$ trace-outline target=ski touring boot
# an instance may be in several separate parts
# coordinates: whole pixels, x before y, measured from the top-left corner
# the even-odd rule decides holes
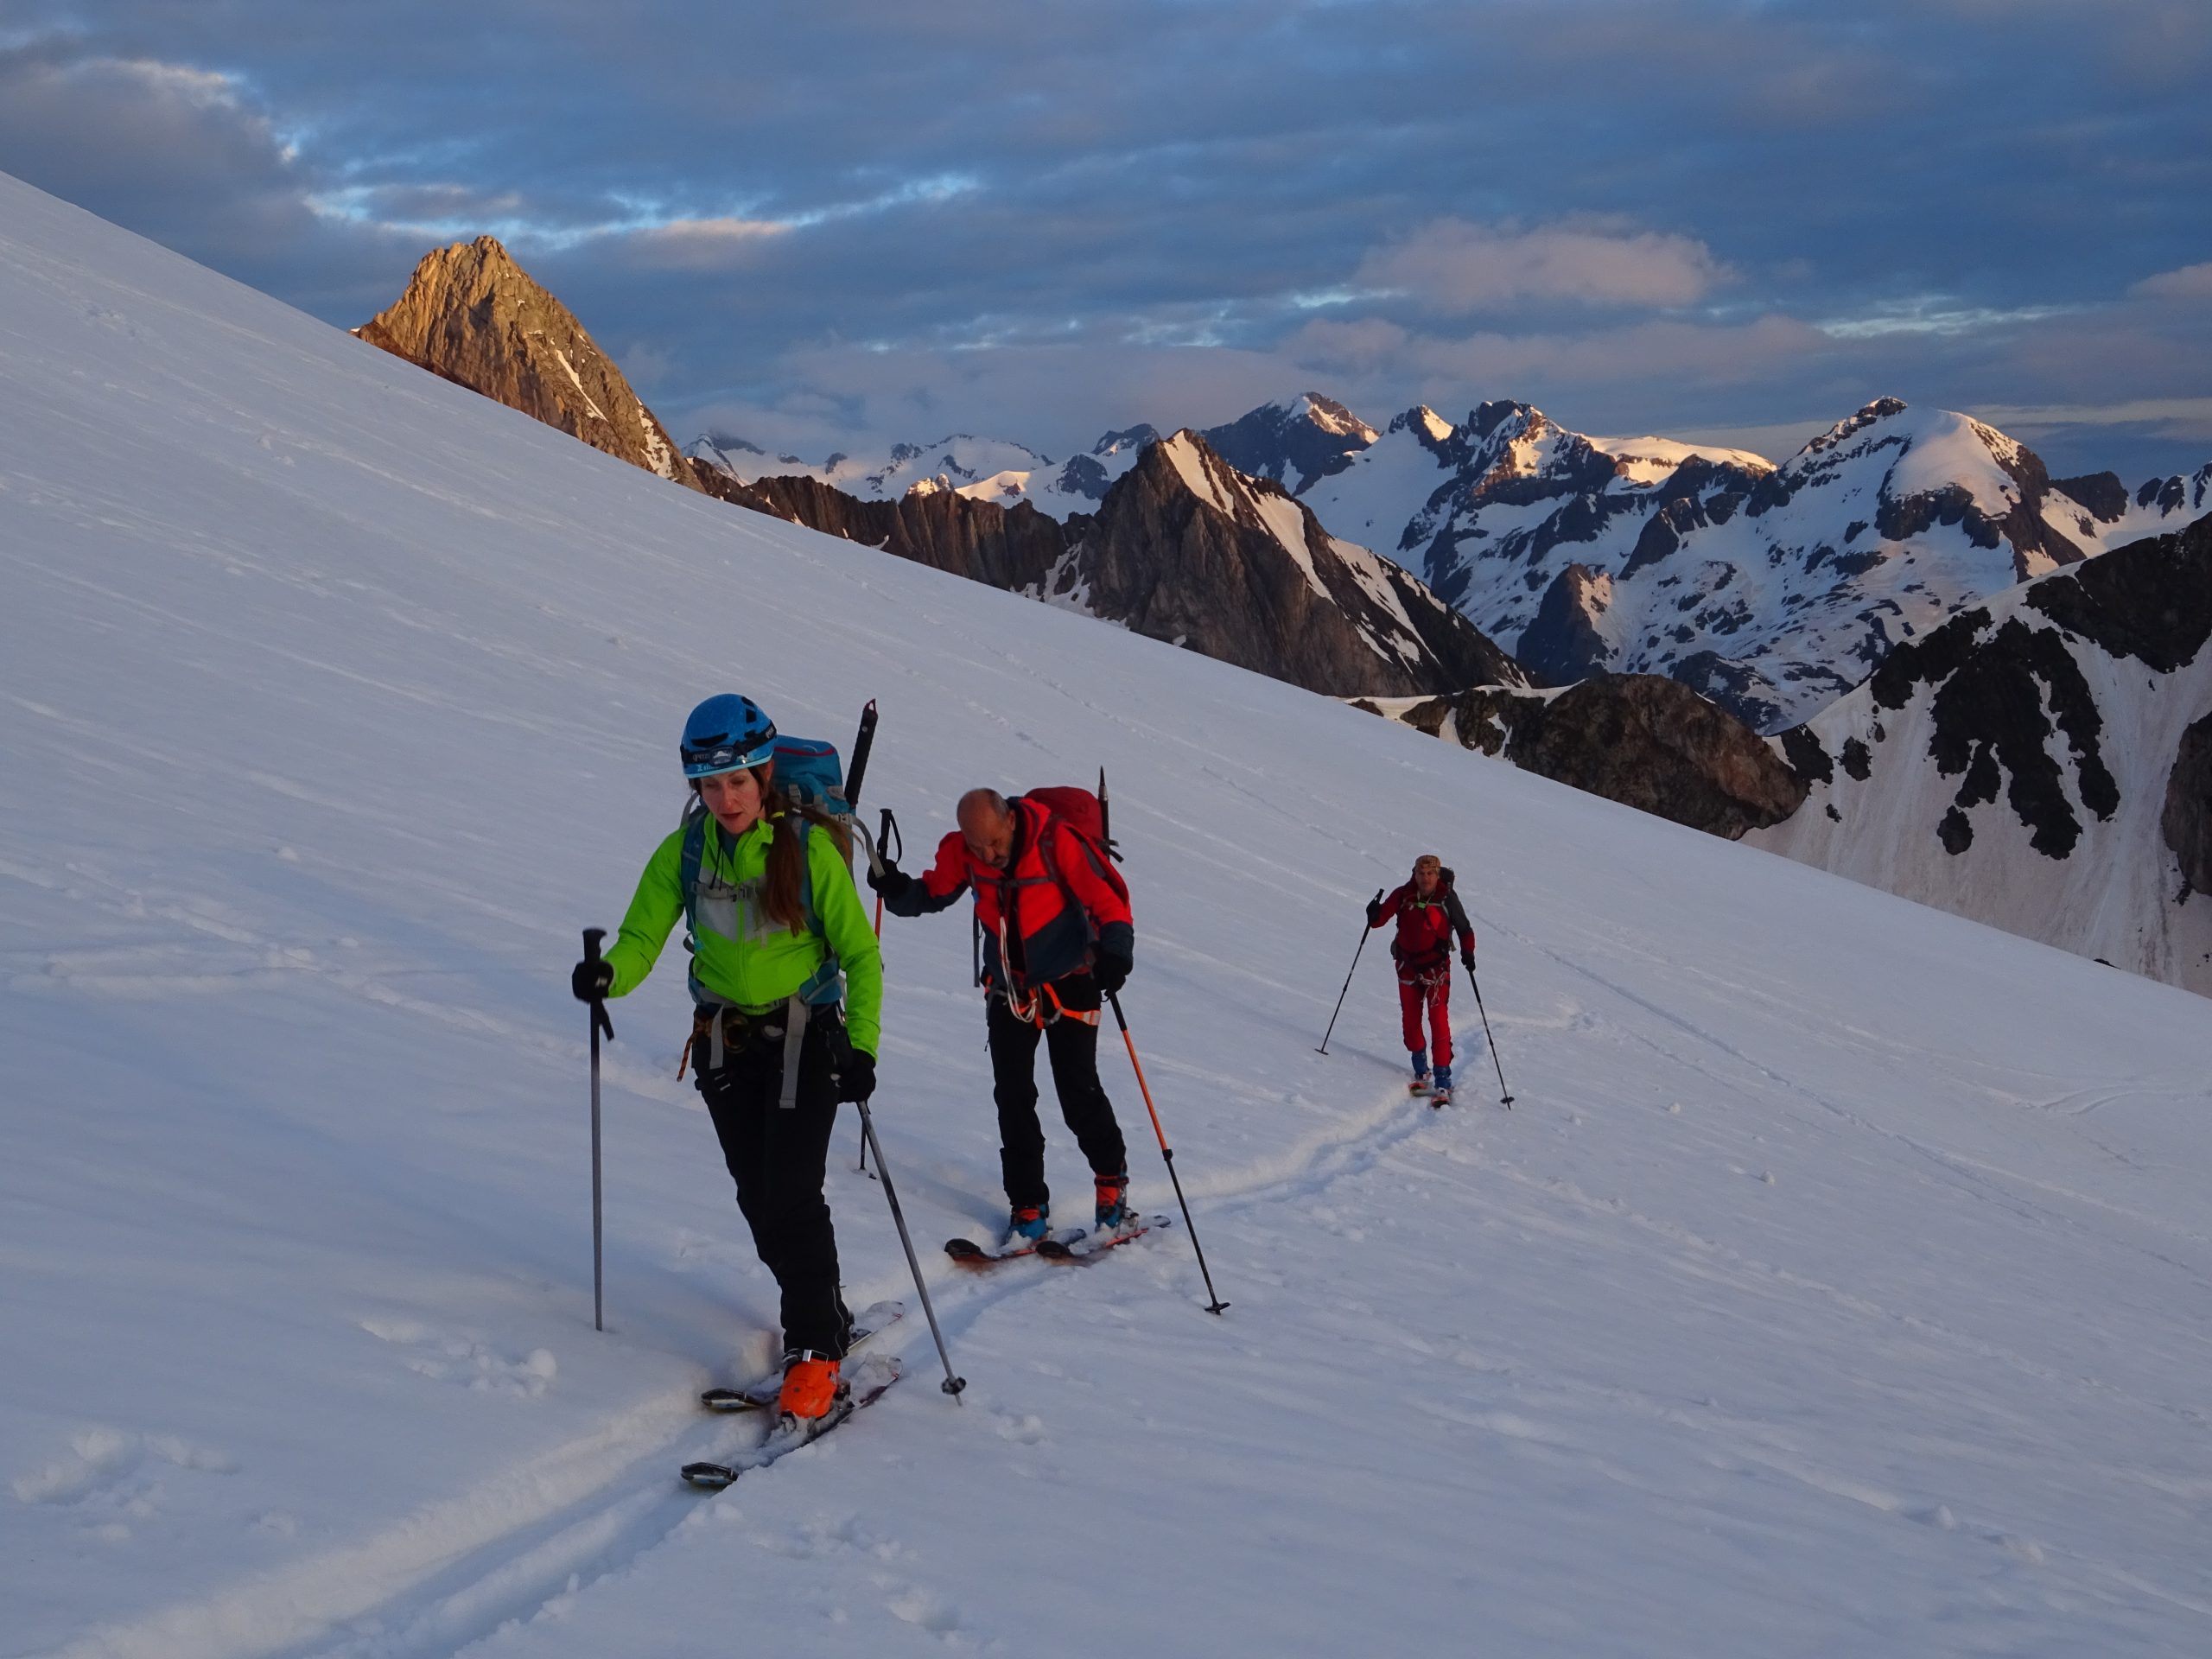
[[[1412,1052],[1409,1057],[1413,1073],[1408,1087],[1408,1095],[1417,1097],[1427,1095],[1432,1089],[1433,1080],[1426,1049]]]
[[[1012,1208],[1007,1231],[1001,1242],[1001,1251],[1017,1250],[1033,1246],[1051,1235],[1050,1209],[1048,1204],[1034,1206],[1015,1206]]]
[[[1452,1091],[1451,1069],[1448,1065],[1440,1065],[1435,1068],[1432,1084],[1428,1092],[1429,1103],[1434,1108],[1440,1108],[1451,1102]]]
[[[778,1404],[779,1416],[804,1427],[832,1414],[842,1394],[841,1360],[807,1350],[787,1352]]]
[[[1096,1201],[1094,1220],[1095,1230],[1108,1233],[1120,1233],[1139,1225],[1139,1218],[1127,1203],[1128,1176],[1125,1167],[1113,1175],[1095,1175]]]

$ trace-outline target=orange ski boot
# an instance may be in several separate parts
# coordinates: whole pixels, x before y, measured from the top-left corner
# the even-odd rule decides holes
[[[781,1414],[804,1422],[826,1417],[836,1405],[841,1391],[841,1361],[809,1351],[800,1351],[787,1357],[779,1400],[779,1410]]]

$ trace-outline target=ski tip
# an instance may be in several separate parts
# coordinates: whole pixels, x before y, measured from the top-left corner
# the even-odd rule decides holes
[[[725,1465],[709,1462],[695,1462],[683,1466],[680,1476],[686,1483],[700,1490],[720,1491],[733,1484],[738,1477],[738,1471]]]

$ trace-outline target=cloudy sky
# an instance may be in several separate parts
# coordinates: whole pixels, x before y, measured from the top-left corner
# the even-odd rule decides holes
[[[490,231],[575,310],[682,438],[710,426],[804,453],[963,430],[1017,437],[1057,455],[1128,423],[1207,424],[1311,386],[1377,420],[1421,400],[1457,417],[1484,397],[1525,398],[1583,431],[1716,436],[1777,453],[1881,393],[1975,412],[2036,444],[2059,473],[2115,467],[2132,482],[2212,459],[2212,4],[2206,0],[815,0],[807,5],[472,0],[321,6],[292,0],[0,0],[0,167],[337,324],[356,325],[394,297],[426,247]]]

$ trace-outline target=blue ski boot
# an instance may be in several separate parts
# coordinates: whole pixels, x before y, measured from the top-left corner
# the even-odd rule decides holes
[[[1034,1245],[1050,1235],[1049,1204],[1035,1206],[1015,1206],[1012,1208],[1007,1230],[1002,1243],[1002,1249],[1010,1250]]]
[[[1408,1085],[1408,1094],[1417,1096],[1427,1094],[1432,1087],[1432,1079],[1427,1050],[1412,1051],[1409,1057],[1414,1077]]]
[[[1428,1097],[1433,1107],[1440,1107],[1451,1102],[1452,1087],[1451,1068],[1447,1064],[1435,1066],[1433,1083]]]
[[[1119,1231],[1134,1224],[1136,1218],[1127,1202],[1128,1175],[1125,1169],[1112,1175],[1095,1175],[1095,1226],[1098,1230]]]

